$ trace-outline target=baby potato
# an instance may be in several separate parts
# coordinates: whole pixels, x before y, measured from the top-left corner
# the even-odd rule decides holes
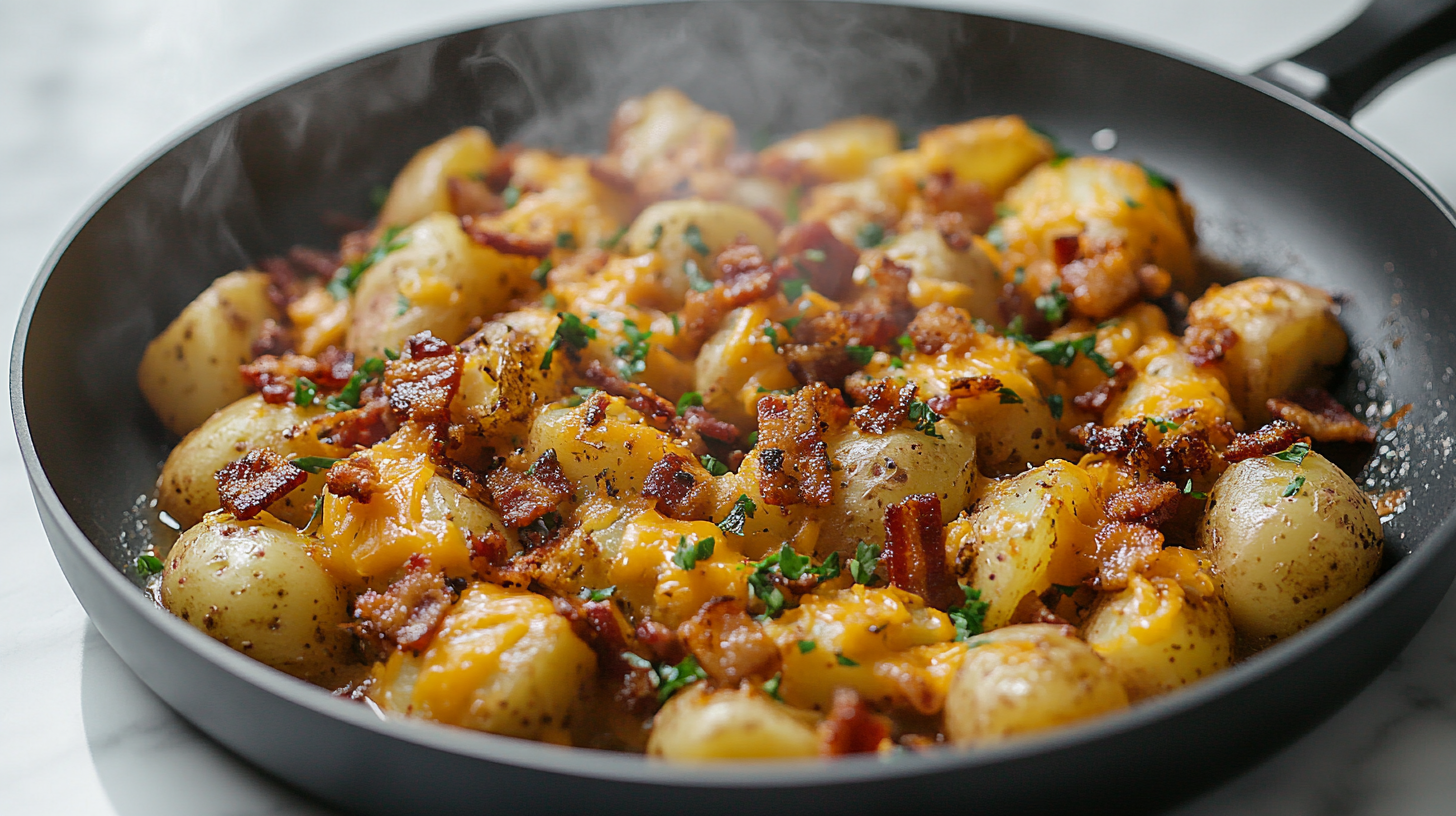
[[[638,255],[655,251],[662,260],[662,285],[676,298],[683,298],[689,286],[689,278],[682,269],[689,258],[696,264],[703,279],[710,280],[717,274],[713,261],[716,255],[743,235],[770,259],[776,253],[777,245],[773,229],[755,212],[745,207],[725,202],[689,199],[657,202],[643,210],[632,223],[625,238],[628,253]],[[708,251],[706,255],[690,244],[688,234],[693,227]]]
[[[312,420],[325,414],[325,409],[317,406],[299,407],[292,403],[269,404],[256,394],[239,400],[213,415],[198,428],[187,435],[169,454],[158,480],[157,506],[176,520],[183,529],[198,523],[207,514],[220,508],[215,472],[254,449],[267,448],[290,458],[313,456],[337,458],[349,455],[347,450],[320,440]],[[310,474],[305,483],[270,506],[269,510],[280,519],[296,526],[305,524],[312,515],[316,499],[323,487],[324,475]]]
[[[565,742],[573,708],[596,669],[596,653],[574,633],[568,620],[555,612],[550,600],[534,593],[477,582],[464,591],[422,656],[396,651],[385,664],[376,664],[370,697],[384,709],[472,729],[511,736]]]
[[[452,344],[462,339],[472,318],[489,317],[505,310],[512,300],[540,289],[530,276],[539,259],[498,253],[495,249],[477,244],[464,233],[457,218],[447,213],[434,213],[400,233],[394,241],[404,244],[362,273],[354,299],[354,317],[345,342],[348,348],[362,355],[383,358],[386,347],[398,351],[409,336],[427,330]]]
[[[138,371],[138,385],[149,404],[167,429],[182,436],[200,425],[216,411],[246,396],[249,390],[238,369],[253,359],[251,345],[259,336],[266,319],[281,319],[281,313],[267,296],[268,275],[254,271],[240,271],[220,277],[192,301],[171,324],[146,347]]]
[[[818,736],[813,724],[813,716],[774,701],[763,692],[750,686],[733,689],[710,690],[700,681],[671,698],[655,716],[646,753],[672,761],[691,761],[803,757],[816,756],[818,752]]]
[[[1085,522],[1097,510],[1094,487],[1085,469],[1064,460],[1054,460],[1017,476],[993,483],[966,518],[958,519],[947,529],[947,549],[970,563],[967,583],[981,592],[981,600],[989,604],[983,623],[987,630],[1005,626],[1026,594],[1040,595],[1054,584],[1076,585],[1087,576],[1077,553],[1091,541],[1092,531]]]
[[[854,246],[861,230],[872,223],[884,228],[892,226],[900,219],[906,202],[897,197],[891,183],[874,178],[863,178],[857,180],[824,184],[813,187],[802,204],[801,223],[823,222],[839,240],[849,246]],[[915,189],[912,181],[910,189]]]
[[[944,708],[945,734],[960,745],[984,745],[1015,736],[1105,714],[1129,705],[1129,698],[1113,669],[1085,643],[1074,638],[1072,628],[1046,624],[1027,624],[1008,627],[973,638],[950,687]]]
[[[1213,486],[1199,535],[1199,545],[1209,556],[1220,579],[1235,629],[1253,644],[1262,645],[1289,636],[1328,614],[1365,588],[1380,567],[1384,534],[1372,502],[1343,471],[1318,453],[1310,452],[1297,464],[1268,455],[1231,465]]]
[[[590,425],[585,421],[588,409],[586,403],[573,409],[552,407],[540,414],[533,423],[525,450],[526,459],[533,462],[549,450],[554,450],[566,478],[589,490],[614,494],[618,491],[639,492],[652,466],[671,452],[688,460],[687,470],[700,482],[711,478],[686,445],[648,424],[640,413],[628,407],[621,398],[611,398],[603,420]]]
[[[733,150],[736,136],[735,124],[728,116],[702,108],[677,89],[664,87],[642,96],[626,100],[618,108],[611,125],[607,152],[602,161],[606,167],[633,181],[638,192],[648,200],[671,196],[680,183],[702,172],[720,167]]]
[[[1230,329],[1237,335],[1237,341],[1225,351],[1221,368],[1227,375],[1230,393],[1248,421],[1258,426],[1270,420],[1266,400],[1325,382],[1329,368],[1342,362],[1347,348],[1347,336],[1336,318],[1333,300],[1326,291],[1291,280],[1271,278],[1251,278],[1223,287],[1215,285],[1189,307],[1188,317],[1190,328],[1187,337],[1196,344],[1201,333]]]
[[[878,117],[858,116],[832,122],[820,128],[799,133],[772,144],[759,153],[760,164],[775,175],[790,176],[804,174],[813,179],[832,182],[852,180],[864,176],[873,160],[896,153],[900,147],[899,131],[894,123]]]
[[[835,551],[852,558],[859,541],[883,545],[885,538],[885,514],[888,507],[914,494],[931,493],[940,496],[943,521],[950,521],[970,504],[977,477],[975,435],[949,422],[937,423],[939,439],[910,428],[899,428],[877,436],[851,427],[826,439],[830,459],[841,467],[835,474],[833,506],[825,508],[816,553],[822,558]]]
[[[921,229],[900,234],[883,248],[889,258],[913,270],[910,295],[915,306],[922,307],[931,302],[942,302],[967,310],[973,317],[992,323],[1002,322],[996,302],[1000,287],[994,262],[975,244],[964,250],[953,250],[945,241],[937,229]]]
[[[1119,672],[1130,698],[1136,700],[1169,691],[1216,673],[1232,664],[1235,634],[1226,606],[1209,579],[1207,594],[1191,591],[1172,578],[1130,575],[1127,588],[1115,594],[1103,594],[1082,629],[1088,645]]]
[[[703,405],[718,418],[746,429],[756,426],[756,403],[762,396],[760,388],[771,390],[793,387],[797,382],[774,343],[764,332],[765,327],[773,325],[770,319],[771,304],[760,302],[731,311],[724,320],[723,325],[703,346],[695,360],[696,389],[703,396]]]
[[[240,521],[220,512],[185,531],[164,559],[161,593],[163,607],[205,633],[244,654],[300,678],[326,684],[349,658],[352,643],[341,626],[349,621],[347,593],[311,555],[312,545],[297,530],[264,513],[250,521]]]
[[[536,410],[557,397],[562,388],[556,365],[545,371],[540,371],[540,363],[558,320],[541,309],[510,313],[490,322],[460,345],[465,355],[459,391],[451,404],[451,420],[478,444],[508,450],[518,447],[528,431],[530,421]]]
[[[1110,400],[1102,417],[1105,424],[1127,424],[1147,417],[1172,415],[1174,411],[1192,411],[1191,417],[1209,426],[1225,421],[1237,428],[1243,428],[1245,418],[1235,403],[1221,374],[1214,368],[1197,366],[1183,349],[1178,346],[1171,335],[1161,333],[1150,337],[1131,356],[1130,360],[1136,375],[1125,391]]]
[[[926,169],[932,173],[949,171],[962,180],[980,182],[992,197],[998,197],[1010,186],[1035,166],[1052,158],[1055,152],[1052,143],[1045,137],[1035,132],[1018,116],[977,118],[966,122],[938,127],[919,135],[918,151],[924,158]]]
[[[452,208],[447,180],[487,171],[495,155],[495,145],[486,131],[478,127],[466,127],[418,151],[395,178],[378,218],[380,227],[408,226],[433,213],[450,212]]]

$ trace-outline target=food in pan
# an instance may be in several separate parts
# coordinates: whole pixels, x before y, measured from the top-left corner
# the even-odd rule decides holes
[[[745,153],[730,119],[666,88],[621,104],[600,157],[497,144],[483,130],[467,127],[421,150],[397,176],[375,221],[343,236],[337,252],[299,248],[213,282],[148,348],[138,373],[143,393],[179,442],[159,476],[157,505],[183,532],[171,550],[141,559],[165,608],[246,655],[387,712],[511,736],[693,761],[844,754],[953,743],[975,747],[1112,712],[1203,679],[1318,620],[1364,589],[1381,565],[1382,530],[1372,502],[1317,446],[1369,442],[1373,432],[1320,388],[1347,350],[1332,296],[1300,282],[1263,278],[1208,285],[1195,262],[1192,210],[1173,181],[1150,168],[1104,156],[1073,157],[1014,115],[930,129],[909,149],[891,121],[856,116]]]

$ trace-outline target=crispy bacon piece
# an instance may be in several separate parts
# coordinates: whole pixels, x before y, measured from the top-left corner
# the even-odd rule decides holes
[[[936,302],[920,309],[909,325],[907,331],[917,350],[925,354],[958,354],[969,350],[977,333],[970,315],[966,310]]]
[[[635,183],[617,168],[616,163],[606,163],[599,159],[594,159],[589,163],[588,171],[592,178],[620,193],[624,193],[634,197],[637,193]]]
[[[318,438],[334,445],[347,448],[358,447],[371,447],[386,438],[398,428],[386,399],[379,398],[369,400],[356,409],[335,413],[319,419]]]
[[[833,425],[841,425],[848,417],[848,409],[838,391],[817,383],[805,387],[789,398],[777,395],[764,396],[758,403],[759,440],[765,501],[776,506],[786,506],[800,501],[811,506],[828,506],[833,500],[832,464],[822,435]]]
[[[967,378],[957,378],[950,383],[948,393],[930,398],[926,403],[935,413],[944,414],[954,409],[960,399],[971,399],[999,391],[1002,386],[1001,380],[991,376],[979,376]]]
[[[562,471],[553,448],[544,452],[525,473],[520,473],[504,465],[491,472],[485,479],[486,487],[508,526],[515,528],[525,527],[553,510],[574,492],[571,484]]]
[[[700,517],[706,485],[697,481],[688,469],[689,459],[678,454],[668,453],[655,463],[644,480],[643,496],[657,499],[658,511],[673,519],[691,519]]]
[[[1065,266],[1082,256],[1081,235],[1064,235],[1053,238],[1053,259],[1058,266]]]
[[[1011,281],[1006,281],[997,296],[997,309],[1002,322],[1009,325],[1016,319],[1020,318],[1026,332],[1035,337],[1045,337],[1052,328],[1040,309],[1036,308],[1034,297],[1027,294],[1023,287]]]
[[[292,350],[293,346],[292,334],[288,327],[270,318],[266,318],[263,323],[258,336],[250,345],[250,352],[255,359],[265,355],[282,355]]]
[[[864,405],[854,412],[853,421],[864,432],[880,435],[899,427],[907,417],[917,392],[917,385],[907,382],[901,387],[888,380],[879,380],[867,387],[863,399]]]
[[[470,215],[461,215],[460,219],[462,228],[470,239],[478,244],[489,247],[502,254],[540,258],[549,255],[554,245],[553,239],[537,238],[496,230],[481,222],[482,220]]]
[[[1215,458],[1215,451],[1209,442],[1207,428],[1186,426],[1183,432],[1167,435],[1148,453],[1147,464],[1161,480],[1178,481],[1195,474],[1207,472],[1213,465]]]
[[[1163,534],[1145,525],[1120,522],[1112,522],[1099,529],[1094,538],[1100,568],[1095,581],[1096,588],[1102,591],[1114,591],[1126,588],[1129,576],[1145,568],[1162,549],[1164,541]]]
[[[384,377],[384,389],[392,409],[401,421],[412,421],[442,430],[448,425],[450,418],[450,403],[458,390],[463,370],[463,354],[457,349],[426,331],[408,338],[405,358],[388,364]]]
[[[505,565],[510,555],[508,542],[501,532],[491,527],[482,534],[466,531],[467,542],[470,547],[472,566],[479,560],[486,567],[499,567]]]
[[[1141,524],[1151,527],[1157,527],[1167,522],[1176,513],[1182,493],[1176,485],[1160,481],[1146,481],[1120,490],[1111,495],[1105,502],[1105,514],[1115,521]]]
[[[727,247],[717,257],[718,278],[711,289],[705,292],[691,291],[687,292],[683,313],[683,331],[687,339],[683,343],[695,351],[717,330],[724,316],[734,309],[771,296],[779,290],[774,269],[758,247],[752,244],[742,243]]]
[[[1184,342],[1190,359],[1198,366],[1209,366],[1222,360],[1227,352],[1238,342],[1240,336],[1233,330],[1220,323],[1212,324],[1191,324],[1184,333]]]
[[[700,406],[694,406],[688,408],[683,417],[684,423],[688,429],[704,437],[728,444],[734,444],[738,442],[741,436],[741,431],[735,425],[718,419],[711,414],[707,409]]]
[[[705,605],[690,619],[677,628],[678,638],[708,675],[721,686],[732,687],[745,680],[769,678],[780,669],[781,659],[778,647],[769,637],[760,623],[747,613],[741,602],[733,597],[715,598]]]
[[[361,503],[368,504],[379,486],[378,473],[367,453],[354,456],[335,463],[326,473],[326,488],[329,492],[342,497],[349,497]]]
[[[1375,431],[1360,421],[1326,391],[1319,388],[1309,388],[1287,397],[1269,399],[1266,404],[1270,414],[1295,425],[1303,432],[1318,442],[1337,442],[1369,443],[1375,440]]]
[[[1119,360],[1113,364],[1114,374],[1086,393],[1074,396],[1072,402],[1079,409],[1097,414],[1103,413],[1109,403],[1123,392],[1136,376],[1136,370]]]
[[[485,181],[469,177],[449,177],[446,182],[451,212],[460,216],[477,216],[501,213],[505,208],[503,199],[494,193]]]
[[[1296,425],[1281,419],[1275,419],[1268,424],[1250,433],[1237,433],[1223,452],[1223,459],[1230,464],[1261,456],[1270,455],[1286,449],[1295,443],[1300,441],[1306,437]]]
[[[852,273],[859,260],[859,251],[839,241],[824,223],[816,221],[789,227],[781,237],[779,243],[779,258],[774,267],[780,278],[801,278],[807,276],[811,287],[816,291],[832,299],[839,299],[851,283]],[[815,260],[804,253],[812,250],[809,254],[817,257],[821,252],[824,260]]]
[[[1104,426],[1088,423],[1072,428],[1070,434],[1074,441],[1084,450],[1090,453],[1100,453],[1124,457],[1148,446],[1148,441],[1141,422],[1126,425]]]
[[[873,286],[842,310],[829,312],[806,320],[795,328],[794,342],[784,344],[782,350],[786,363],[799,381],[804,383],[819,382],[839,386],[859,365],[847,354],[846,347],[852,345],[876,348],[890,343],[903,331],[915,314],[907,293],[912,270],[880,254],[872,267]]]
[[[491,191],[495,193],[501,193],[510,184],[514,171],[514,163],[524,150],[524,146],[518,142],[510,142],[496,149],[490,165],[484,173],[483,180]]]
[[[281,454],[266,448],[258,448],[248,452],[239,459],[226,465],[215,474],[220,502],[223,508],[240,520],[251,519],[264,509],[304,483],[308,474],[290,463]]]
[[[407,561],[405,575],[390,585],[382,594],[368,589],[355,600],[353,630],[362,638],[387,651],[398,649],[419,652],[427,648],[454,601],[443,572],[431,569],[428,557],[416,554]]]
[[[681,661],[686,655],[686,650],[675,632],[664,624],[645,617],[636,627],[636,636],[639,644],[646,648],[658,660],[675,664]]]
[[[282,356],[265,355],[239,367],[244,380],[263,395],[265,401],[271,404],[283,404],[293,400],[296,379],[303,376],[321,387],[329,390],[341,388],[353,373],[353,354],[330,347],[315,358],[285,352]]]
[[[943,171],[931,175],[926,181],[921,194],[927,205],[937,214],[937,225],[948,245],[957,250],[962,251],[970,247],[969,235],[984,232],[995,220],[994,199],[980,182],[957,179],[951,171]]]
[[[946,550],[940,500],[935,493],[913,495],[889,507],[885,519],[886,540],[880,559],[890,584],[923,597],[927,604],[944,611],[964,599],[946,564]]]
[[[1055,614],[1035,592],[1028,592],[1021,600],[1013,612],[1009,621],[1009,625],[1041,623],[1059,625],[1068,625],[1068,621]]]
[[[856,753],[867,753],[877,751],[882,742],[889,738],[890,732],[883,719],[874,713],[854,689],[842,687],[835,690],[831,709],[825,720],[818,726],[820,755],[842,755]]]
[[[573,631],[591,646],[597,654],[599,671],[614,687],[613,698],[625,711],[639,716],[650,714],[656,707],[656,685],[649,669],[628,661],[623,655],[636,650],[637,644],[632,642],[628,625],[610,601],[584,601],[578,597],[553,597],[553,606],[556,612],[571,622]]]
[[[673,421],[677,416],[676,406],[664,398],[660,397],[649,386],[629,382],[609,372],[597,361],[593,360],[588,365],[584,373],[584,378],[598,388],[610,395],[624,398],[627,402],[628,406],[642,413],[649,422],[660,429],[672,428]]]

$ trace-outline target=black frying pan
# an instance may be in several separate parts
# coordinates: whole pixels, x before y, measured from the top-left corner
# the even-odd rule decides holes
[[[253,763],[348,810],[379,813],[744,812],[1008,811],[1135,812],[1171,802],[1256,761],[1316,723],[1368,682],[1412,636],[1456,576],[1456,470],[1448,456],[1456,347],[1456,226],[1451,209],[1419,179],[1343,119],[1382,84],[1456,38],[1456,2],[1378,4],[1327,43],[1260,73],[1285,87],[1084,34],[969,14],[870,5],[737,3],[664,5],[586,11],[502,24],[410,45],[321,73],[236,108],[152,158],[83,216],[48,260],[22,313],[12,365],[12,401],[21,444],[43,522],[67,578],[103,636],[142,679],[185,717]],[[212,278],[295,244],[331,244],[320,212],[368,216],[368,191],[391,178],[414,150],[464,124],[483,124],[501,141],[516,139],[579,150],[597,149],[616,103],[667,83],[736,118],[743,132],[784,133],[857,112],[888,116],[908,131],[985,114],[1018,112],[1084,153],[1094,131],[1116,129],[1115,155],[1144,161],[1178,178],[1199,209],[1204,254],[1246,272],[1306,279],[1342,294],[1355,351],[1338,396],[1375,417],[1407,402],[1415,406],[1396,431],[1384,431],[1361,476],[1371,491],[1407,487],[1409,509],[1386,524],[1388,570],[1366,593],[1301,635],[1201,684],[1085,725],[974,753],[948,750],[816,763],[687,768],[620,754],[565,749],[421,723],[390,721],[243,657],[151,605],[129,564],[147,543],[143,496],[171,442],[140,399],[133,377],[143,346]]]

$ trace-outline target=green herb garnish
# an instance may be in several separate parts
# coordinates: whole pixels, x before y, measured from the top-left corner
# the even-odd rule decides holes
[[[868,222],[857,231],[855,238],[856,245],[861,249],[868,249],[880,245],[885,239],[885,231],[878,223]]]
[[[1060,323],[1065,317],[1070,303],[1068,298],[1060,290],[1059,282],[1053,282],[1049,291],[1037,297],[1034,302],[1036,307],[1043,315],[1048,322],[1054,324]]]
[[[289,461],[292,465],[308,473],[315,474],[328,469],[342,459],[336,458],[313,456],[308,457],[299,457]]]
[[[1295,477],[1285,488],[1280,496],[1284,497],[1291,497],[1299,493],[1306,482],[1306,477],[1301,475]]]
[[[956,633],[955,641],[963,641],[967,638],[980,634],[983,630],[985,614],[989,607],[989,603],[981,600],[981,590],[962,585],[965,598],[964,604],[951,607],[947,613],[955,627]]]
[[[688,542],[685,536],[680,536],[678,545],[671,559],[673,564],[683,570],[693,570],[699,560],[705,560],[713,554],[715,545],[715,538],[709,537],[693,542]]]
[[[875,350],[873,347],[858,345],[849,345],[844,349],[850,358],[856,365],[861,367],[868,364],[874,356]]]
[[[871,544],[859,540],[854,558],[850,560],[848,565],[851,576],[856,583],[868,586],[873,585],[878,578],[876,571],[882,547],[878,545]]]
[[[295,381],[295,386],[293,400],[296,405],[302,407],[308,406],[313,404],[317,397],[318,389],[316,385],[306,377],[298,377]]]
[[[698,263],[690,258],[684,261],[683,270],[689,282],[690,286],[694,291],[701,292],[705,292],[710,291],[713,287],[713,283],[702,276]]]
[[[370,357],[365,360],[358,371],[353,374],[338,394],[326,400],[325,407],[330,411],[336,412],[352,410],[358,407],[361,392],[364,386],[378,378],[382,374],[385,363],[382,359]]]
[[[163,571],[164,565],[162,561],[154,555],[148,554],[138,555],[134,565],[140,577],[149,577],[157,574]]]
[[[713,476],[723,476],[729,472],[728,466],[710,454],[703,454],[700,458],[700,462],[707,471]]]
[[[908,418],[915,423],[914,428],[930,437],[937,438],[943,438],[937,431],[935,426],[943,417],[930,408],[927,403],[920,400],[912,400],[908,410]]]
[[[531,273],[532,280],[544,287],[547,283],[547,276],[554,267],[554,263],[551,258],[545,257]]]
[[[510,209],[517,205],[523,192],[518,187],[511,185],[505,188],[502,192],[502,199],[506,209]]]
[[[1297,442],[1287,449],[1283,451],[1273,454],[1274,458],[1297,465],[1301,465],[1303,461],[1311,451],[1309,444],[1302,442]]]
[[[745,521],[755,515],[757,508],[756,503],[745,494],[740,494],[727,516],[716,525],[723,531],[738,535],[742,535]]]
[[[798,649],[801,654],[806,654],[814,650],[818,644],[813,640],[798,640],[797,645]]]
[[[710,249],[703,239],[700,228],[695,224],[690,224],[684,231],[683,237],[685,243],[696,252],[706,258],[710,253]]]
[[[614,353],[620,358],[618,368],[625,380],[630,379],[645,370],[645,359],[650,349],[649,339],[653,335],[651,330],[641,331],[634,320],[623,319],[623,331],[627,339],[614,348]]]
[[[628,230],[626,226],[621,227],[611,235],[598,241],[599,248],[606,250],[614,250],[625,236]]]
[[[567,231],[563,231],[558,233],[555,239],[555,246],[562,249],[573,250],[577,249],[577,242],[574,233]]]
[[[677,402],[677,411],[679,416],[684,415],[689,407],[699,406],[703,406],[703,399],[701,393],[696,391],[690,391],[684,393]]]
[[[380,241],[362,258],[338,269],[327,285],[327,291],[337,300],[343,300],[355,291],[364,272],[391,253],[409,244],[409,239],[398,240],[398,236],[402,231],[403,227],[391,227],[385,231]]]
[[[550,369],[554,356],[554,352],[564,344],[579,351],[585,348],[590,340],[597,337],[596,329],[582,322],[578,316],[572,313],[558,312],[559,322],[552,339],[548,345],[539,368],[544,372]]]
[[[1054,420],[1060,420],[1064,411],[1064,397],[1060,394],[1053,394],[1045,399]]]
[[[580,592],[578,597],[584,600],[592,602],[599,602],[604,601],[612,597],[616,589],[615,585],[599,589],[583,588]]]
[[[1023,399],[1013,389],[1003,386],[998,391],[1000,398],[1000,404],[1023,404]]]

